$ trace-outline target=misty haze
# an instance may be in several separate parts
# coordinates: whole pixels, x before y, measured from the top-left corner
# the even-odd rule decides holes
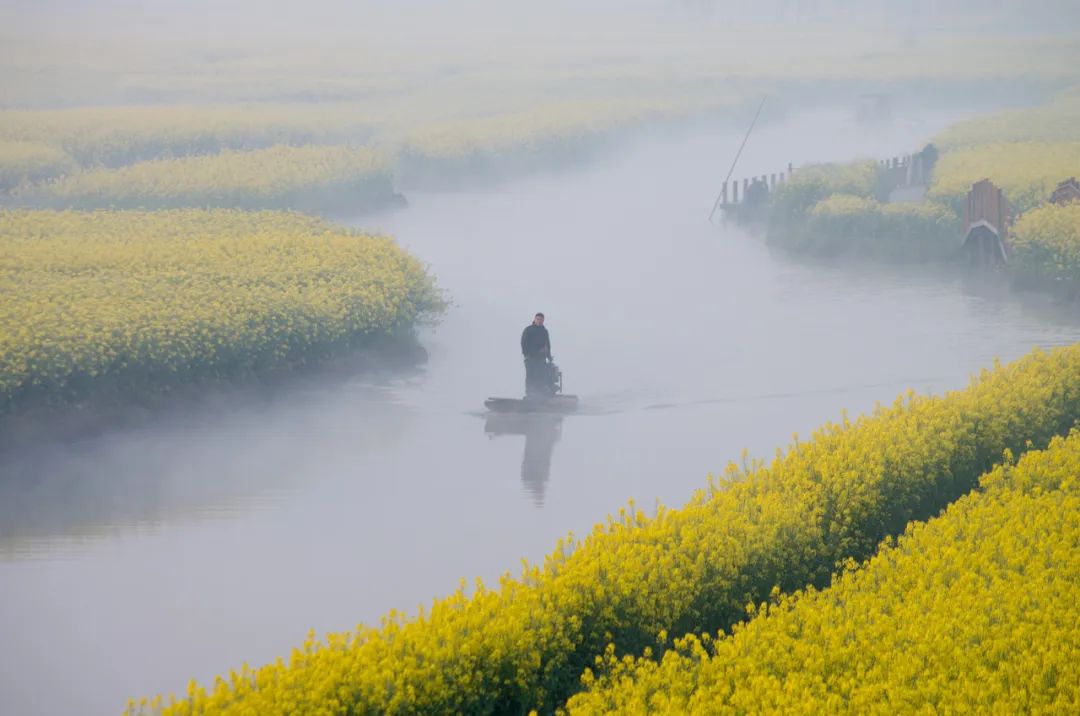
[[[1080,10],[1067,1],[652,0],[536,3],[390,1],[267,3],[6,1],[0,13],[0,714],[705,712],[836,711],[1068,712],[1080,699],[1080,436],[1070,436],[1080,405]]]

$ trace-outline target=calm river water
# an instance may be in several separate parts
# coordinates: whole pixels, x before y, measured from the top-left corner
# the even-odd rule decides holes
[[[742,131],[642,137],[617,155],[571,171],[534,176],[477,191],[411,196],[408,209],[356,223],[389,232],[431,265],[456,304],[441,325],[422,337],[431,357],[422,369],[315,377],[252,399],[237,399],[74,443],[35,446],[0,459],[0,714],[118,713],[129,696],[184,690],[188,678],[206,680],[243,662],[265,663],[302,642],[307,631],[345,630],[397,608],[412,610],[477,575],[490,582],[525,559],[538,560],[569,530],[581,535],[629,500],[678,506],[745,448],[760,457],[848,409],[853,416],[910,389],[937,392],[964,386],[971,372],[1030,350],[1080,340],[1080,320],[1042,298],[1022,298],[952,271],[837,265],[788,259],[734,227],[706,223],[709,209]],[[953,118],[941,113],[903,116],[889,129],[860,133],[847,112],[800,114],[756,130],[740,163],[746,173],[774,172],[792,162],[890,155],[911,150]],[[581,395],[583,413],[558,420],[493,424],[482,415],[485,396],[521,394],[523,378],[517,338],[536,310],[545,312],[567,391]]]

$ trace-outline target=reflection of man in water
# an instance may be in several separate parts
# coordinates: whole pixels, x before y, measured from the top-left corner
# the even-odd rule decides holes
[[[549,480],[554,446],[560,439],[563,416],[539,413],[531,414],[505,414],[493,413],[488,415],[484,428],[489,437],[504,435],[525,435],[525,441],[520,473],[525,491],[531,495],[536,506],[543,507],[546,485]]]
[[[525,488],[532,496],[536,507],[543,507],[545,489],[550,473],[553,449],[561,434],[561,417],[538,416],[539,420],[533,421],[526,432],[524,452],[521,470],[521,475]]]
[[[549,363],[551,359],[551,350],[549,334],[544,325],[544,313],[536,313],[533,322],[524,329],[521,338],[521,347],[524,358],[526,373],[526,396],[549,396],[553,394],[553,385]]]

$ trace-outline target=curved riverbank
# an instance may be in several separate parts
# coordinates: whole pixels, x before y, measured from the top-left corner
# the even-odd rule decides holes
[[[678,510],[655,506],[652,517],[632,503],[580,540],[560,541],[542,563],[525,563],[519,576],[503,575],[497,588],[460,589],[409,620],[390,612],[380,627],[328,635],[322,643],[309,640],[289,658],[253,670],[245,665],[209,688],[192,686],[179,703],[164,703],[161,714],[225,714],[238,710],[269,714],[316,713],[324,709],[344,713],[551,713],[582,688],[581,677],[610,644],[614,654],[663,654],[671,638],[727,630],[746,618],[746,605],[761,603],[773,590],[782,593],[825,585],[837,564],[871,557],[881,540],[897,536],[912,520],[925,520],[974,487],[1003,454],[1041,448],[1073,426],[1080,411],[1080,344],[1046,354],[1038,352],[974,378],[969,388],[939,397],[902,397],[871,415],[818,427],[807,440],[797,440],[768,464],[731,465]],[[130,710],[131,714],[160,711],[157,698]]]
[[[613,158],[571,171],[526,177],[482,190],[452,194],[415,193],[404,210],[355,222],[396,236],[400,246],[429,263],[456,303],[440,325],[420,334],[430,359],[414,373],[361,373],[338,380],[311,379],[254,404],[224,404],[177,421],[151,421],[70,444],[51,444],[17,457],[0,455],[0,473],[12,485],[1,498],[35,519],[13,519],[0,542],[0,631],[8,637],[0,654],[0,697],[4,710],[19,713],[116,713],[132,694],[183,692],[189,676],[204,682],[242,662],[267,663],[304,641],[305,632],[342,632],[452,592],[462,576],[480,576],[490,585],[524,558],[538,562],[568,530],[584,536],[601,517],[627,503],[680,505],[742,450],[765,456],[847,408],[853,416],[910,388],[935,394],[966,386],[969,374],[1032,349],[1080,341],[1075,312],[1019,301],[1007,291],[929,270],[790,259],[734,226],[707,223],[720,169],[743,138],[741,130],[639,140]],[[740,162],[758,174],[789,160],[801,163],[900,150],[953,120],[953,116],[902,114],[892,131],[861,133],[849,111],[796,116],[757,129]],[[568,390],[581,396],[583,415],[565,417],[555,434],[492,434],[478,415],[487,395],[516,393],[523,381],[517,338],[534,311],[545,310]],[[52,688],[61,673],[67,687]]]

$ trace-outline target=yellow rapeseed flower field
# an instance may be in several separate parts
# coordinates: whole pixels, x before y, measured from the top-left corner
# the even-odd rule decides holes
[[[75,162],[61,149],[48,143],[33,141],[10,141],[0,140],[0,193],[9,191],[23,183],[42,180],[67,173],[75,168]]]
[[[909,526],[904,535],[857,569],[852,563],[827,589],[806,591],[748,608],[754,618],[728,636],[688,635],[661,659],[618,657],[612,649],[596,661],[601,678],[586,674],[587,691],[569,700],[570,714],[709,714],[786,713],[790,714],[1021,713],[1075,714],[1080,707],[1080,432],[1066,438],[1056,438],[1047,450],[1029,452],[1018,463],[1001,466],[981,479],[982,489],[960,499],[938,518]]]
[[[160,712],[171,714],[521,713],[552,710],[581,687],[581,675],[613,643],[617,654],[641,655],[648,646],[660,652],[670,646],[668,635],[714,633],[746,618],[746,604],[760,602],[776,589],[786,593],[827,582],[838,561],[870,557],[883,538],[901,533],[910,521],[928,518],[974,486],[1008,448],[1021,453],[1071,429],[1080,411],[1080,345],[1045,352],[1037,351],[1014,363],[984,371],[966,388],[940,397],[908,395],[866,417],[823,426],[807,440],[797,440],[769,464],[734,465],[678,511],[659,508],[650,518],[632,504],[581,540],[562,540],[542,565],[525,565],[519,577],[504,576],[494,590],[479,584],[469,594],[463,586],[412,619],[394,611],[377,627],[310,640],[288,657],[255,669],[244,665],[206,688],[193,683],[181,700],[157,699],[129,704],[129,713]]]
[[[224,151],[219,154],[147,161],[115,169],[90,169],[45,183],[22,188],[14,194],[23,201],[62,208],[135,208],[202,207],[316,209],[325,208],[365,208],[394,197],[389,163],[382,155],[367,148],[310,145],[301,147],[280,146],[250,151]]]
[[[352,342],[365,335],[405,326],[442,308],[442,300],[425,268],[388,238],[364,235],[299,214],[279,212],[204,211],[90,212],[0,211],[0,362],[0,413],[26,402],[63,400],[101,389],[137,389],[286,365]]]
[[[84,166],[117,166],[146,160],[214,153],[227,149],[250,150],[281,144],[348,144],[366,140],[377,122],[369,107],[356,103],[266,104],[85,107],[28,110],[12,109],[0,111],[0,141],[29,141],[49,144],[63,150]]]
[[[539,149],[546,145],[564,142],[575,144],[581,139],[592,137],[624,126],[692,113],[699,104],[701,109],[723,106],[718,100],[709,104],[667,101],[659,98],[654,100],[634,99],[605,99],[566,101],[542,104],[529,110],[503,112],[481,117],[431,123],[411,129],[401,137],[402,153],[451,159],[464,157],[476,151],[486,152],[496,156],[507,151],[526,151]],[[728,99],[726,106],[739,106],[735,99]]]
[[[1010,238],[1010,269],[1021,275],[1040,278],[1051,282],[1068,284],[1075,288],[1080,286],[1080,203],[1074,202],[1063,206],[1047,204],[1022,215],[1013,227]]]
[[[947,152],[962,148],[1002,142],[1076,142],[1080,140],[1080,95],[1074,93],[1064,95],[1055,101],[1043,106],[1009,110],[984,115],[954,124],[933,138],[933,142]]]
[[[524,110],[511,109],[482,115],[428,122],[385,133],[382,137],[394,152],[396,174],[408,186],[437,184],[469,175],[511,173],[548,166],[572,159],[578,160],[624,131],[654,123],[672,122],[708,112],[736,111],[750,102],[744,92],[730,91],[721,95],[698,99],[656,96],[651,98],[605,98],[552,101],[535,100],[537,104]]]
[[[248,152],[280,145],[373,145],[412,180],[459,175],[467,171],[487,170],[516,171],[556,158],[572,156],[621,129],[653,121],[674,120],[705,112],[734,111],[749,103],[747,92],[730,90],[718,96],[692,97],[659,93],[644,97],[554,98],[526,90],[522,92],[485,94],[462,106],[453,101],[459,98],[438,93],[410,99],[385,97],[378,103],[265,104],[261,105],[84,107],[41,110],[0,110],[0,143],[34,143],[69,156],[87,171],[121,167],[142,162],[214,154],[230,150]],[[119,186],[126,180],[145,182],[146,168],[141,168],[139,177],[125,173],[114,175],[96,173],[93,181],[102,182],[104,175]],[[17,168],[5,166],[5,154],[0,150],[0,176]],[[66,173],[66,169],[38,176],[34,179]]]
[[[878,164],[873,160],[860,160],[855,162],[812,164],[799,167],[792,175],[789,181],[779,187],[771,198],[771,222],[785,229],[805,220],[807,214],[818,202],[836,194],[867,198],[876,198],[878,179]]]
[[[987,177],[1003,190],[1014,211],[1027,211],[1047,201],[1059,182],[1070,177],[1080,176],[1080,141],[1064,142],[1027,141],[1023,142],[1000,142],[958,149],[943,154],[934,172],[933,183],[927,194],[930,199],[947,204],[959,210],[973,183]]]
[[[946,260],[954,256],[961,247],[960,227],[956,215],[948,208],[935,203],[882,203],[872,198],[843,194],[834,194],[814,204],[802,223],[770,234],[771,241],[824,256],[837,254],[878,257],[904,261]]]

